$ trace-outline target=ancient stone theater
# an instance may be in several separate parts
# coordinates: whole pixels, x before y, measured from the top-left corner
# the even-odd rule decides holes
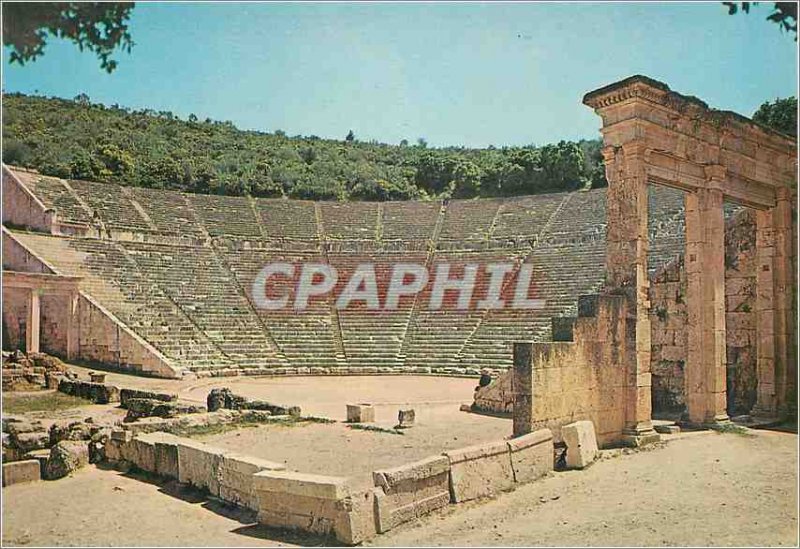
[[[512,416],[514,436],[550,431],[557,443],[572,436],[564,425],[591,420],[600,446],[645,444],[658,438],[651,421],[660,414],[678,418],[683,425],[704,428],[741,416],[768,421],[796,413],[796,141],[734,113],[719,111],[647,77],[635,76],[588,93],[582,101],[600,117],[608,188],[511,198],[408,202],[326,202],[203,195],[54,178],[13,166],[3,166],[3,336],[5,348],[46,353],[98,369],[175,379],[323,376],[333,385],[344,376],[383,375],[388,385],[406,376],[484,376],[469,407],[471,412]],[[450,470],[450,501],[460,501],[456,466],[475,457],[468,452],[418,466],[443,482],[445,501]],[[400,472],[375,476],[389,500]],[[258,489],[275,492],[284,480],[276,473]],[[383,514],[381,529],[405,519]],[[359,417],[373,413],[366,406],[347,411]],[[514,453],[514,438],[497,451]]]

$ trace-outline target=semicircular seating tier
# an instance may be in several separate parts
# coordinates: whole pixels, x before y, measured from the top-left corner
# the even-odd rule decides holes
[[[506,198],[416,202],[329,202],[202,195],[47,177],[31,171],[6,167],[3,174],[51,213],[53,230],[46,231],[6,224],[5,234],[58,274],[81,276],[81,289],[180,369],[208,375],[237,371],[245,373],[412,372],[469,373],[507,369],[512,362],[512,342],[551,340],[551,318],[575,315],[578,296],[599,290],[604,278],[606,189]],[[392,266],[400,262],[426,265],[432,272],[440,262],[453,265],[511,263],[517,273],[527,263],[532,270],[532,285],[545,307],[536,309],[457,309],[446,305],[437,310],[425,306],[432,294],[432,280],[416,295],[400,300],[397,308],[375,310],[357,305],[339,310],[332,301],[358,264],[373,263],[379,287],[385,288]],[[252,295],[252,282],[263,265],[276,262],[329,264],[341,274],[331,295],[312,300],[304,311],[258,309]],[[650,266],[652,270],[682,254],[684,234],[683,195],[679,190],[650,186]],[[502,296],[509,297],[512,289],[506,283]]]

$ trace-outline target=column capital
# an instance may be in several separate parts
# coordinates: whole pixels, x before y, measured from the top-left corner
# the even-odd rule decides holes
[[[793,190],[789,187],[782,186],[775,188],[776,201],[787,201],[794,202],[793,197]]]
[[[717,183],[721,183],[725,181],[727,174],[727,169],[725,166],[718,164],[704,165],[704,169],[706,180],[712,182]]]
[[[645,161],[650,152],[650,148],[644,139],[636,139],[625,143],[621,147],[627,159],[628,158],[637,158]]]

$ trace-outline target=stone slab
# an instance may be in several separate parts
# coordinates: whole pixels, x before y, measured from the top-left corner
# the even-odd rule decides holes
[[[286,470],[285,464],[269,461],[253,457],[235,454],[224,454],[220,469],[220,498],[228,502],[256,511],[258,510],[258,498],[253,479],[253,475],[258,472],[268,470]]]
[[[494,495],[512,488],[514,484],[514,475],[511,464],[510,450],[506,441],[490,443],[472,446],[443,453],[448,457],[450,465],[450,481],[449,485],[451,501],[455,503]]]
[[[297,530],[325,536],[333,535],[339,543],[350,545],[354,545],[375,536],[374,505],[372,491],[345,495],[340,499],[323,498],[286,492],[275,492],[258,490],[258,522],[267,526]]]
[[[2,487],[23,483],[41,480],[41,468],[40,461],[36,459],[30,459],[28,460],[3,463],[2,468]]]
[[[359,404],[346,404],[347,418],[347,422],[356,423],[370,423],[375,421],[375,412],[374,407],[370,404],[363,403]]]
[[[205,444],[186,439],[182,439],[177,442],[178,464],[178,482],[191,485],[201,489],[206,489],[212,496],[219,496],[219,488],[220,468],[225,451]]]
[[[373,472],[373,480],[376,487],[374,492],[375,500],[375,519],[377,531],[383,533],[402,523],[420,517],[448,504],[450,500],[449,480],[450,460],[445,456],[435,456],[426,459],[389,469]]]
[[[566,464],[568,468],[573,468],[582,469],[594,462],[599,454],[598,446],[593,423],[588,420],[583,420],[563,426],[561,432],[563,440],[567,447],[566,456]]]
[[[162,477],[178,480],[178,443],[185,439],[176,436],[169,433],[161,432],[154,432],[152,433],[143,433],[136,436],[136,438],[152,447],[152,468],[151,472]]]
[[[349,489],[345,478],[284,471],[263,471],[254,474],[255,486],[258,491],[290,494],[325,499],[337,500],[342,499],[349,494]]]
[[[554,456],[553,435],[551,429],[541,429],[529,434],[509,440],[507,444],[510,452],[511,464],[515,482],[520,483],[531,482],[546,475],[554,469]]]
[[[678,425],[665,425],[654,425],[654,429],[657,433],[664,434],[678,434],[682,431]]]

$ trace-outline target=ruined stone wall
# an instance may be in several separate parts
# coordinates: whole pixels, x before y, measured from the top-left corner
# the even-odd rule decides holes
[[[687,356],[687,310],[685,301],[686,293],[686,274],[682,257],[658,270],[651,280],[650,294],[652,400],[653,414],[679,414],[685,409],[684,369]]]
[[[526,424],[528,432],[546,428],[551,430],[556,441],[561,441],[561,427],[578,420],[591,420],[596,427],[599,444],[607,445],[620,441],[625,423],[625,373],[624,362],[626,354],[625,336],[628,324],[624,314],[624,300],[622,296],[581,296],[579,315],[572,330],[573,341],[521,344],[517,346],[530,345],[530,357],[516,358],[530,365],[519,372],[518,376],[529,376],[530,400],[518,399],[525,389],[514,386],[514,370],[505,373],[488,385],[476,390],[472,411],[502,414],[514,413],[515,421]],[[520,411],[514,411],[515,397],[518,401]]]
[[[3,212],[2,223],[10,226],[25,227],[50,233],[55,212],[46,208],[29,190],[24,187],[5,165],[2,170],[2,198]]]
[[[756,288],[755,279],[755,219],[753,210],[744,209],[727,223],[725,239],[726,344],[728,391],[728,412],[734,414],[747,413],[756,401],[756,356],[755,307]],[[685,407],[684,370],[687,354],[686,274],[682,258],[665,266],[654,274],[650,288],[652,339],[652,403],[655,415],[681,413]]]
[[[67,357],[68,332],[69,328],[68,319],[68,312],[71,305],[70,297],[66,295],[43,295],[40,299],[40,345],[41,351],[63,358]]]
[[[18,349],[23,350],[26,348],[26,335],[27,309],[29,300],[28,291],[21,289],[4,287],[2,292],[3,298],[2,317],[2,322],[3,350],[14,350]]]
[[[78,300],[79,344],[79,356],[82,360],[101,363],[111,367],[129,371],[133,373],[171,378],[180,377],[180,373],[155,349],[111,316],[109,312],[82,294]]]
[[[53,270],[32,254],[26,249],[3,228],[2,233],[3,255],[3,269],[21,272],[48,273],[53,273]]]

